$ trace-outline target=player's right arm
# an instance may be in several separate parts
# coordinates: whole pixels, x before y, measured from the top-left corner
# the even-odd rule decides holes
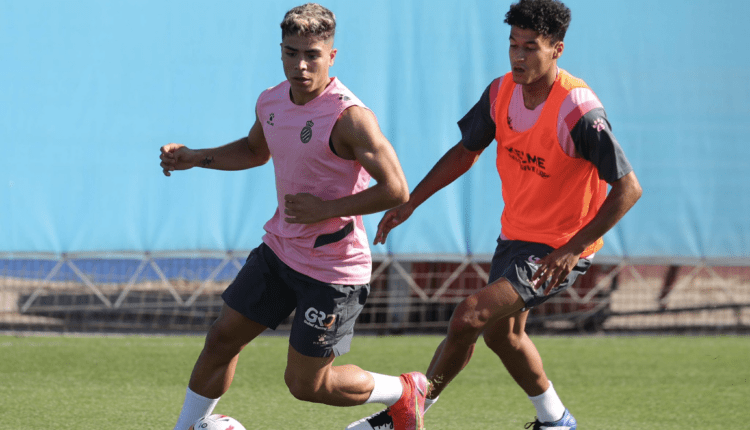
[[[384,243],[388,234],[391,230],[405,221],[417,207],[438,191],[453,182],[471,168],[486,147],[495,139],[495,124],[491,114],[491,98],[490,94],[493,88],[499,86],[499,79],[488,85],[479,100],[458,123],[463,139],[456,145],[448,150],[413,191],[408,202],[387,212],[379,223],[374,242],[375,244]]]
[[[375,236],[374,243],[384,243],[390,231],[408,219],[415,209],[434,194],[457,179],[472,167],[481,154],[482,150],[474,151],[470,150],[460,141],[459,143],[447,151],[411,193],[408,202],[386,212],[380,222]]]
[[[177,170],[184,170],[197,167],[231,171],[248,169],[262,165],[268,162],[270,158],[270,152],[261,126],[256,115],[256,120],[247,136],[222,146],[214,148],[193,150],[181,144],[173,143],[162,146],[160,156],[162,169],[165,176],[171,176],[171,172]]]

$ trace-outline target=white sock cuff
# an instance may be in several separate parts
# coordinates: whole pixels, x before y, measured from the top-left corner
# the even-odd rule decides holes
[[[540,422],[553,422],[561,419],[565,411],[565,407],[556,392],[550,380],[550,386],[543,394],[533,397],[529,396],[530,401],[532,402],[537,412],[537,417]]]
[[[403,392],[403,386],[400,378],[393,376],[380,374],[371,372],[367,372],[374,378],[374,387],[369,398],[365,403],[382,403],[389,407],[396,403],[400,398]]]
[[[425,403],[424,410],[425,412],[434,404],[438,401],[439,397],[439,396],[433,399],[427,398],[425,398]]]
[[[198,394],[193,391],[188,387],[186,390],[186,399],[194,400],[198,402],[217,402],[221,398],[213,399],[212,399],[202,396]]]
[[[548,381],[550,385],[549,386],[547,390],[543,393],[537,396],[527,396],[532,400],[536,399],[540,399],[544,396],[549,394],[548,393],[555,395],[556,395],[556,390],[555,392],[554,387],[551,381]]]
[[[196,421],[204,416],[211,414],[221,398],[212,399],[202,396],[194,392],[188,387],[186,393],[182,409],[174,430],[182,430],[186,429]]]

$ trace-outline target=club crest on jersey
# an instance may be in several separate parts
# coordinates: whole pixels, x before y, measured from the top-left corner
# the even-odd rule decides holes
[[[269,120],[267,122],[269,125],[274,126],[274,124],[273,122],[275,114],[274,113],[270,113]]]
[[[312,136],[312,128],[314,124],[312,120],[306,122],[306,126],[302,128],[300,135],[301,142],[303,143],[307,143],[311,140]]]

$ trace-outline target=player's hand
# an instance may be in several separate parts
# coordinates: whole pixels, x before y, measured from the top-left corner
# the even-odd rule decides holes
[[[546,295],[554,288],[561,284],[571,272],[578,262],[580,255],[565,250],[565,247],[561,247],[536,262],[539,266],[531,279],[535,289],[537,289],[549,280],[549,285],[545,288],[544,293]]]
[[[330,217],[325,214],[326,203],[323,199],[308,193],[299,193],[294,195],[288,194],[284,196],[285,204],[284,214],[289,216],[285,218],[285,222],[297,224],[313,224],[324,220]]]
[[[378,225],[378,229],[373,244],[384,244],[389,232],[394,228],[408,219],[415,209],[407,202],[386,212]]]
[[[160,165],[165,176],[171,176],[171,172],[177,170],[185,170],[195,166],[199,155],[194,151],[181,144],[171,143],[160,147],[161,152],[160,157],[161,161]]]

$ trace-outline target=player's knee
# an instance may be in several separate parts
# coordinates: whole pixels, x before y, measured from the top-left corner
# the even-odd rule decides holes
[[[284,378],[287,386],[291,395],[298,400],[319,403],[319,393],[313,386],[300,379],[291,373],[286,371]]]
[[[449,330],[449,335],[459,338],[470,340],[476,340],[484,328],[488,321],[489,315],[484,315],[482,311],[477,308],[477,302],[475,298],[469,297],[459,304],[459,305],[454,311],[453,316],[450,321]]]
[[[233,357],[241,351],[244,346],[243,344],[239,343],[236,337],[231,330],[226,330],[220,325],[214,324],[209,331],[206,337],[204,351],[211,353],[212,355],[225,357]]]
[[[510,330],[488,330],[483,333],[483,337],[487,345],[494,351],[505,350],[520,350],[522,347],[524,333],[516,333]]]
[[[295,378],[285,375],[285,382],[288,388],[291,395],[295,398],[299,400],[306,401],[309,396],[304,386],[298,382]]]

